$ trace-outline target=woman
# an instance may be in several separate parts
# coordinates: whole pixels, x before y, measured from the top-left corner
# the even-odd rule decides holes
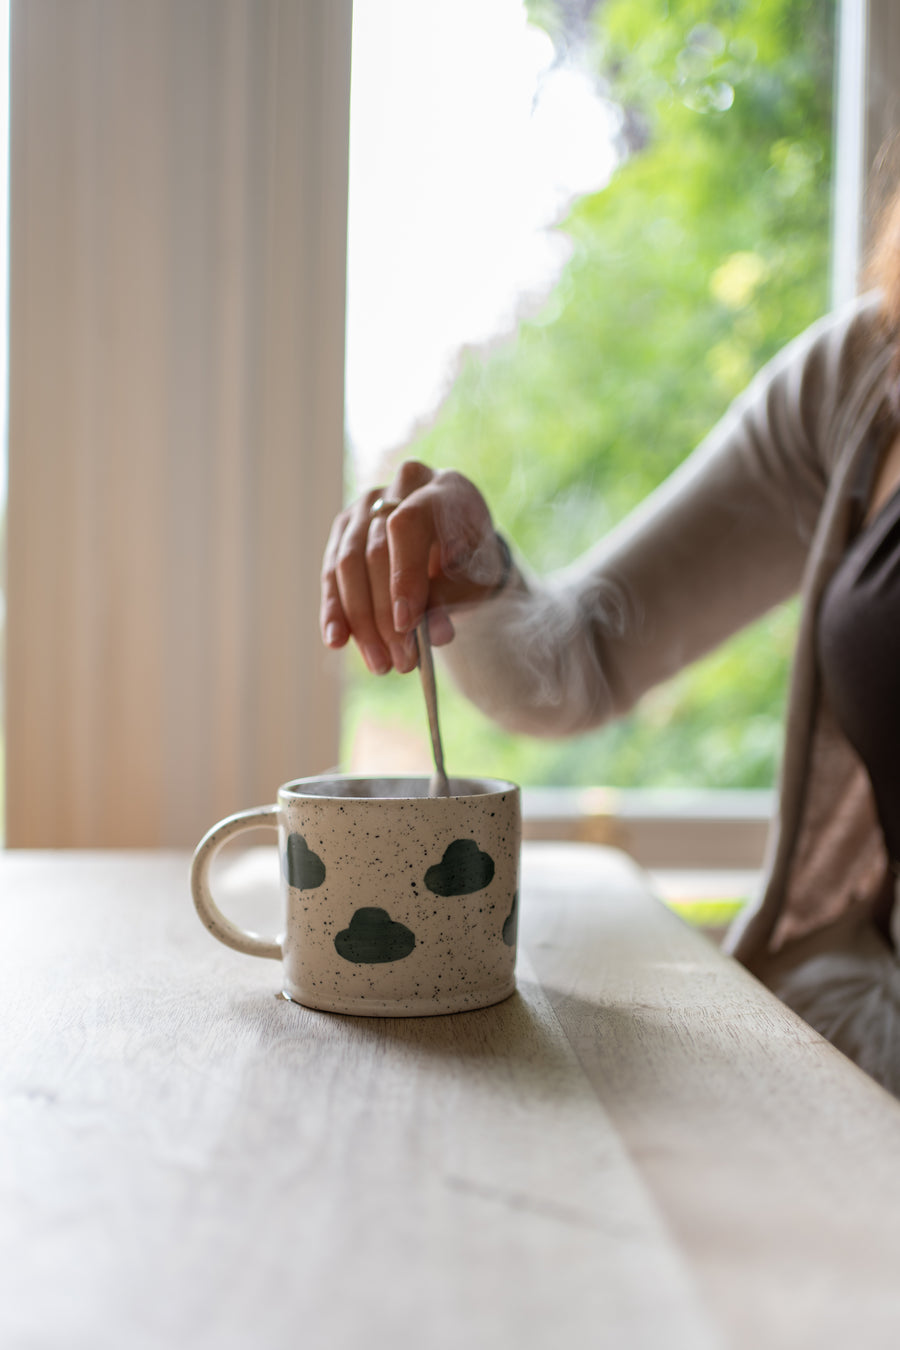
[[[354,637],[371,671],[410,670],[416,665],[412,630],[428,610],[432,635],[458,685],[479,707],[510,729],[538,735],[574,734],[628,710],[642,694],[799,589],[803,608],[791,687],[777,817],[771,834],[765,890],[730,935],[728,948],[782,998],[888,1088],[900,1096],[900,968],[892,928],[900,842],[900,637],[900,195],[882,232],[873,275],[880,289],[810,329],[770,363],[686,463],[612,534],[573,567],[543,582],[525,574],[494,531],[488,507],[474,485],[460,475],[406,462],[387,489],[368,493],[335,520],[323,567],[321,621],[325,642],[336,649]]]

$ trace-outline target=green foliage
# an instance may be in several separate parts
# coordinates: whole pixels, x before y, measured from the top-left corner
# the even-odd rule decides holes
[[[714,900],[667,900],[666,904],[688,924],[693,927],[716,930],[726,930],[733,920],[740,912],[749,897],[738,897],[733,899],[725,898]]]
[[[685,457],[761,365],[827,307],[833,5],[813,0],[608,0],[595,9],[592,57],[601,87],[623,111],[623,135],[631,144],[608,187],[578,202],[561,227],[571,242],[571,260],[545,306],[490,350],[465,353],[452,391],[434,424],[405,453],[465,472],[481,485],[500,525],[532,565],[543,571],[570,561],[633,507]],[[528,782],[757,786],[772,783],[778,759],[786,675],[796,624],[792,606],[769,617],[647,699],[633,716],[601,732],[563,745],[506,738],[443,688],[442,704],[452,770],[503,773]],[[376,695],[391,717],[391,681],[378,693],[366,684],[368,712]]]

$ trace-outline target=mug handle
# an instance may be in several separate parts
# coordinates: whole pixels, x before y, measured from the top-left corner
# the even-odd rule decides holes
[[[243,953],[267,958],[282,959],[283,951],[281,941],[264,938],[253,932],[241,928],[223,915],[212,897],[208,876],[212,861],[225,842],[239,833],[255,828],[277,828],[278,806],[271,805],[240,812],[227,817],[211,828],[196,847],[191,870],[191,887],[194,903],[201,920],[210,933],[225,945]]]

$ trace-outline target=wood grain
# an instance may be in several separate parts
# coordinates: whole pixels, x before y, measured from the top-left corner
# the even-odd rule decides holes
[[[798,1021],[753,980],[654,901],[640,872],[619,853],[580,845],[525,847],[519,993],[500,1007],[454,1017],[402,1020],[348,1018],[316,1013],[279,1001],[276,964],[237,955],[211,941],[195,918],[188,892],[184,854],[0,854],[0,1270],[0,1343],[16,1347],[248,1348],[290,1342],[330,1350],[370,1345],[426,1350],[474,1346],[644,1348],[894,1346],[900,1333],[900,1300],[893,1268],[900,1235],[900,1107]],[[240,920],[271,927],[271,856],[262,849],[242,858],[217,892]]]
[[[761,1347],[896,1346],[900,1337],[900,1288],[895,1275],[900,1243],[900,1105],[772,996],[761,984],[649,897],[641,872],[622,855],[598,860],[595,851],[537,845],[529,851],[529,889],[523,904],[526,946],[561,1026],[700,1282],[706,1305],[729,1330],[732,1344],[751,1350]]]
[[[0,1308],[0,1337],[6,1345],[254,1347],[291,1341],[330,1350],[367,1344],[412,1347],[594,1345],[704,1347],[718,1344],[677,1251],[537,983],[523,969],[521,993],[497,1008],[457,1017],[390,1021],[321,1015],[278,1000],[275,964],[235,956],[211,942],[193,915],[186,889],[185,858],[60,854],[49,858],[3,857],[2,1064],[3,1158],[0,1246],[6,1289]]]

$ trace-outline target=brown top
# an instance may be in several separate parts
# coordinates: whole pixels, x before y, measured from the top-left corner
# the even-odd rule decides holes
[[[887,372],[891,354],[879,321],[879,297],[870,296],[814,325],[767,366],[686,462],[609,536],[574,566],[542,582],[519,572],[501,597],[456,617],[457,638],[443,653],[447,665],[467,696],[505,727],[542,736],[578,733],[630,708],[642,694],[793,593],[802,592],[804,604],[791,683],[777,817],[771,831],[766,889],[732,934],[732,949],[746,963],[830,925],[854,908],[867,915],[885,884],[887,860],[867,774],[823,697],[815,645],[815,619],[822,593],[846,548],[853,522],[860,517],[860,483],[871,481],[871,464],[883,452],[888,411]]]
[[[853,540],[827,587],[820,610],[817,638],[824,693],[833,709],[839,725],[863,761],[872,784],[880,824],[894,868],[900,860],[900,660],[900,492],[898,488],[869,525]]]

